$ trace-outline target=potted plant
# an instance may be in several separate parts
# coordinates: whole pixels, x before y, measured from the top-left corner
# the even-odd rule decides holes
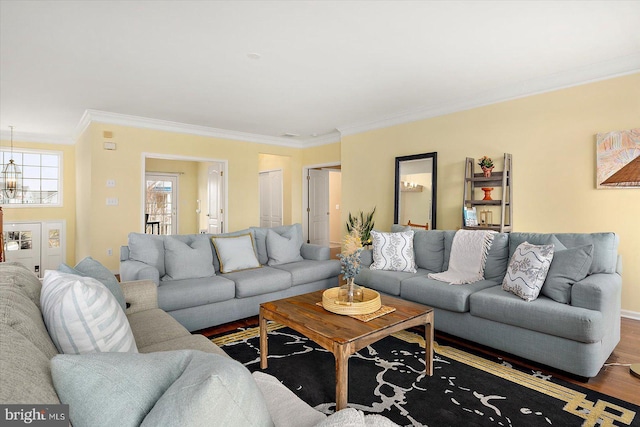
[[[363,249],[361,233],[362,226],[358,218],[355,218],[351,231],[346,235],[343,241],[342,250],[338,257],[341,263],[341,273],[347,284],[340,286],[339,296],[339,300],[346,303],[351,303],[362,300],[362,288],[354,283],[354,277],[361,271],[361,261],[360,256]]]
[[[376,208],[375,208],[369,213],[365,215],[361,210],[358,215],[353,215],[349,212],[348,221],[346,224],[347,232],[350,233],[354,230],[357,230],[358,234],[360,237],[362,246],[367,246],[371,245],[371,238],[370,233],[374,226],[373,218]]]
[[[479,161],[478,165],[480,166],[482,170],[485,177],[489,178],[494,167],[494,164],[492,160],[492,159],[487,156],[483,156]]]

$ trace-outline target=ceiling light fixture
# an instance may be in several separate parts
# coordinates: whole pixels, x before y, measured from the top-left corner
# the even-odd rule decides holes
[[[11,199],[15,198],[17,192],[18,176],[21,173],[18,167],[15,163],[13,159],[13,126],[9,126],[10,130],[11,140],[11,144],[10,159],[4,168],[3,173],[5,186],[4,191],[7,198]]]
[[[259,53],[255,53],[255,52],[253,53],[248,53],[247,56],[250,59],[257,60],[261,59],[261,55]]]

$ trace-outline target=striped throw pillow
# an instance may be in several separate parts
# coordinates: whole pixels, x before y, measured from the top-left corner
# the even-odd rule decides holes
[[[50,336],[59,351],[66,354],[81,354],[103,352],[138,352],[134,338],[127,317],[110,291],[96,279],[50,270],[46,270],[40,298],[43,317]]]

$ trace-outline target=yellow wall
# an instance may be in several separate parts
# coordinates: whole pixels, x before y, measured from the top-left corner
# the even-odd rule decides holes
[[[178,225],[177,234],[189,234],[198,233],[197,216],[196,212],[198,195],[198,162],[192,161],[174,160],[147,158],[145,164],[146,172],[177,174],[178,182]]]
[[[69,263],[73,263],[75,256],[76,216],[75,214],[76,204],[76,180],[75,167],[76,163],[75,148],[73,145],[63,145],[44,143],[29,143],[14,140],[14,148],[32,149],[62,152],[63,205],[60,207],[41,207],[36,208],[14,207],[7,205],[3,205],[4,218],[4,222],[8,223],[12,221],[31,221],[62,220],[66,220],[66,247],[65,262]],[[7,147],[11,142],[2,140],[2,147]]]
[[[226,230],[231,231],[259,224],[258,185],[258,166],[260,153],[276,154],[291,157],[292,170],[301,170],[301,150],[297,149],[223,139],[96,123],[92,123],[77,143],[77,153],[90,152],[90,160],[82,159],[89,165],[78,165],[79,174],[83,175],[83,184],[78,186],[78,197],[87,202],[78,209],[78,222],[83,224],[83,234],[77,236],[76,259],[91,255],[112,270],[117,272],[119,263],[117,254],[121,245],[126,244],[128,232],[142,232],[142,203],[143,155],[147,153],[216,160],[228,160],[228,186],[229,222]],[[111,151],[102,149],[102,131],[112,131],[117,150]],[[299,207],[301,202],[301,182],[292,184],[292,203]],[[118,197],[119,206],[105,206],[106,197]],[[107,179],[116,179],[116,188],[105,188]],[[301,217],[299,210],[291,219],[298,222]],[[113,248],[113,256],[105,255],[108,248]]]
[[[377,208],[375,222],[380,229],[388,229],[393,221],[394,173],[394,157],[434,151],[438,152],[438,176],[437,229],[456,229],[460,226],[465,157],[491,156],[496,161],[496,171],[502,168],[502,156],[505,151],[513,154],[514,231],[547,232],[588,232],[611,231],[618,233],[624,264],[622,306],[626,310],[640,312],[640,227],[637,220],[640,207],[640,189],[595,190],[595,135],[599,132],[636,128],[640,126],[640,73],[565,89],[415,122],[348,136],[342,137],[343,221],[347,212]]]

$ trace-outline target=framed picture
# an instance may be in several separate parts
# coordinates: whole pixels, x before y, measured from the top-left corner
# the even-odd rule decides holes
[[[596,186],[598,189],[627,187],[628,188],[640,188],[640,128],[630,130],[606,132],[597,134],[596,147]]]

